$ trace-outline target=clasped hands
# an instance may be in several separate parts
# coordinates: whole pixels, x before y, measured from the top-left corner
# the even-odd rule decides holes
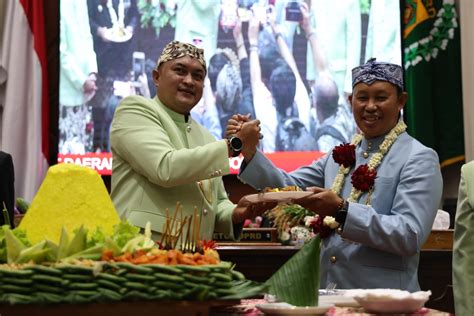
[[[241,139],[242,143],[242,150],[241,152],[243,156],[245,161],[250,161],[256,153],[258,144],[261,137],[260,130],[261,132],[260,124],[260,120],[250,120],[250,114],[247,115],[235,114],[228,120],[228,124],[226,128],[225,137],[228,138],[235,135]]]
[[[314,193],[305,197],[292,200],[291,203],[299,205],[317,214],[322,217],[329,216],[335,216],[342,199],[335,193],[329,189],[326,189],[318,187],[308,187],[305,191],[310,191]],[[234,211],[232,218],[234,224],[240,223],[247,219],[252,219],[262,214],[266,211],[275,207],[279,203],[275,201],[261,201],[252,203],[244,196],[239,201],[237,206]]]

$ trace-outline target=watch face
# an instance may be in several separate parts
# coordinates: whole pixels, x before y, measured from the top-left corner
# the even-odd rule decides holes
[[[230,140],[230,144],[231,148],[235,151],[239,151],[239,153],[242,149],[242,142],[240,138],[236,137],[232,137]]]

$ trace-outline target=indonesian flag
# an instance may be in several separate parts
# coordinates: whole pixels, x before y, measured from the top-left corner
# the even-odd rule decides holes
[[[1,129],[0,149],[12,155],[15,171],[15,190],[16,196],[22,196],[29,200],[33,198],[42,181],[47,168],[49,114],[46,54],[45,27],[43,9],[44,0],[10,0],[0,3],[0,26],[0,105],[3,109],[2,119],[0,123]]]

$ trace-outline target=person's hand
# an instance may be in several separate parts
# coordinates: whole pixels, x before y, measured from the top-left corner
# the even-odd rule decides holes
[[[105,35],[108,29],[107,27],[98,27],[97,30],[97,36],[101,38],[104,42],[109,42],[109,41],[106,37]]]
[[[244,122],[248,122],[250,119],[250,114],[243,115],[241,114],[235,114],[228,120],[228,124],[226,128],[225,134],[225,138],[229,138],[239,132]]]
[[[268,24],[269,24],[273,31],[275,31],[275,27],[277,23],[276,18],[276,11],[273,5],[269,5],[268,8],[266,15],[266,19]]]
[[[306,2],[301,2],[300,4],[300,8],[302,15],[302,19],[300,22],[301,26],[307,36],[310,33],[312,28],[310,20],[310,13],[309,8]]]
[[[96,75],[94,74],[90,74],[88,78],[85,81],[83,85],[84,102],[86,103],[92,99],[94,97],[97,90],[96,79]]]
[[[89,94],[95,92],[97,89],[96,82],[97,81],[90,76],[84,81],[83,88],[84,94]]]
[[[252,219],[263,214],[267,210],[271,209],[277,206],[276,202],[263,202],[252,203],[246,199],[245,195],[239,201],[237,205],[233,211],[232,220],[233,224],[239,224],[243,222],[247,219]]]
[[[251,46],[256,45],[258,45],[258,39],[260,22],[258,18],[254,15],[256,14],[252,14],[252,16],[250,17],[248,29],[248,37],[249,43]]]
[[[294,200],[293,202],[300,205],[305,208],[318,214],[323,217],[328,216],[334,216],[338,209],[341,204],[342,198],[332,191],[331,190],[318,187],[309,187],[305,190],[315,193],[304,198]]]
[[[242,25],[242,22],[239,16],[236,21],[236,23],[233,29],[233,36],[236,43],[236,46],[239,47],[241,43],[243,45]]]
[[[259,120],[254,120],[243,123],[240,129],[236,134],[242,141],[242,150],[241,152],[244,157],[244,161],[248,162],[252,159],[256,152],[260,137],[260,133],[261,129]]]
[[[136,86],[136,93],[143,96],[147,98],[150,98],[150,93],[148,85],[148,82],[146,74],[140,74],[137,79]]]

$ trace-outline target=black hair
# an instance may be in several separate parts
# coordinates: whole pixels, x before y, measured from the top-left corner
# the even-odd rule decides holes
[[[275,69],[280,65],[286,63],[281,56],[274,38],[273,34],[271,34],[264,28],[259,34],[259,44],[258,44],[260,64],[261,68],[262,81],[267,85],[270,80],[270,77],[274,69]]]
[[[216,90],[216,84],[217,78],[219,73],[225,65],[229,63],[230,61],[227,56],[223,53],[217,53],[210,58],[208,69],[208,75],[210,82],[212,91],[215,92]]]
[[[293,72],[289,66],[285,62],[274,69],[270,77],[270,85],[271,91],[275,104],[277,112],[285,116],[287,109],[292,107],[294,102],[296,91],[296,78]]]
[[[401,96],[404,91],[403,90],[400,86],[396,85],[397,95],[399,97]]]

